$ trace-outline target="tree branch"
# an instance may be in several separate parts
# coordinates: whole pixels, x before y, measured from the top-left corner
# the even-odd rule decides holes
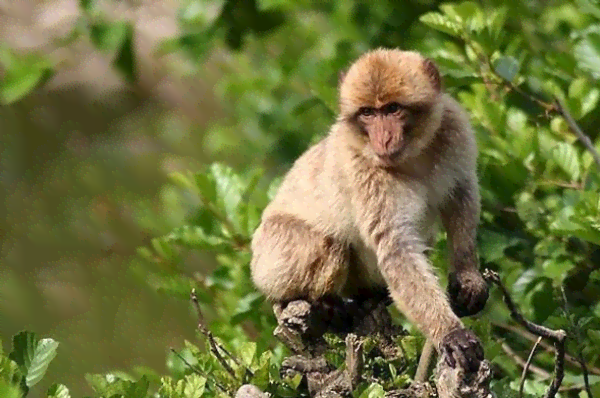
[[[531,333],[516,326],[500,322],[492,322],[492,325],[496,327],[501,328],[514,333],[532,342],[536,341],[537,337]],[[580,361],[569,353],[565,352],[565,360],[571,364],[576,366],[581,367]],[[540,344],[541,347],[548,351],[554,350],[552,345],[542,341]],[[596,375],[600,375],[600,368],[592,367],[587,369],[589,372]]]
[[[565,120],[567,124],[573,132],[587,149],[591,154],[598,168],[600,168],[600,155],[591,141],[591,139],[583,132],[570,113],[567,108],[563,101],[556,97],[554,106],[557,113],[559,113]]]
[[[499,288],[503,295],[504,300],[511,314],[512,318],[523,326],[532,333],[538,336],[551,340],[554,344],[556,351],[554,377],[550,386],[545,396],[547,398],[554,398],[561,385],[564,375],[565,341],[567,337],[566,333],[563,329],[553,330],[548,328],[534,323],[525,319],[516,307],[509,293],[503,284],[498,274],[492,270],[486,269],[483,275],[487,281],[495,284]]]
[[[526,363],[523,369],[519,387],[519,397],[522,398],[525,379],[527,374],[527,372],[530,366],[536,350],[542,339],[541,335],[535,343],[530,353]]]
[[[522,367],[524,368],[526,364],[526,360],[525,360],[506,343],[504,341],[501,345],[501,347],[508,356]],[[530,365],[530,370],[539,376],[544,379],[549,379],[552,375],[546,370],[534,365]]]
[[[196,309],[198,317],[198,323],[197,328],[207,339],[209,343],[210,349],[214,356],[228,373],[235,378],[237,377],[233,369],[226,360],[221,352],[228,356],[237,366],[243,366],[240,361],[225,348],[217,342],[212,333],[208,330],[204,324],[203,317],[195,289],[192,289],[190,297]],[[245,367],[247,374],[252,377],[253,375],[252,371]]]

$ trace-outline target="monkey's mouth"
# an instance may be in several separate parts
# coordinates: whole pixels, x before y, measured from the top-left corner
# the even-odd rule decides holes
[[[404,146],[401,147],[391,152],[383,154],[376,154],[377,159],[382,165],[387,166],[393,166],[398,164],[402,157],[402,155],[404,151]]]

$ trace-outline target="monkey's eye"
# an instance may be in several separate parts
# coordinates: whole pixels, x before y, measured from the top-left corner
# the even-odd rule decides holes
[[[358,112],[358,116],[364,116],[368,117],[373,116],[375,115],[375,111],[374,108],[368,107],[361,107]]]
[[[385,105],[385,106],[383,110],[385,114],[391,114],[399,112],[402,108],[400,104],[396,102],[392,102]]]

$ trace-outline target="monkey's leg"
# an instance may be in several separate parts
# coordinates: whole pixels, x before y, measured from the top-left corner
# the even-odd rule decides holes
[[[290,215],[279,214],[265,218],[254,235],[252,246],[253,256],[251,266],[253,279],[257,287],[273,302],[287,303],[294,300],[306,300],[312,304],[313,310],[323,315],[325,322],[335,321],[335,308],[339,303],[338,297],[346,282],[348,271],[348,245],[332,236],[325,234],[302,220]]]
[[[445,204],[441,209],[442,220],[448,235],[448,242],[450,251],[451,265],[452,270],[449,275],[448,292],[450,302],[455,313],[461,317],[473,315],[481,311],[484,307],[489,296],[488,285],[480,274],[476,243],[476,231],[479,218],[479,196],[476,179],[472,177],[471,179],[465,179],[459,182]]]

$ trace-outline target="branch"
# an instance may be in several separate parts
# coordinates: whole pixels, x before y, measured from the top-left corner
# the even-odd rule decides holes
[[[534,323],[525,319],[516,307],[509,293],[503,284],[498,274],[492,270],[486,269],[483,275],[485,279],[489,282],[496,284],[501,291],[505,302],[511,314],[512,318],[523,326],[533,334],[549,339],[553,342],[556,350],[556,354],[554,374],[554,378],[545,396],[547,398],[554,398],[561,385],[564,375],[565,341],[567,336],[565,330],[553,330],[543,326]]]
[[[221,353],[222,352],[232,360],[237,366],[243,366],[240,361],[215,340],[213,333],[205,327],[201,310],[195,289],[193,288],[190,296],[198,315],[198,329],[208,340],[211,352],[228,373],[235,378],[237,377],[233,369],[225,359]],[[247,374],[252,377],[253,373],[246,367],[245,367]]]
[[[575,134],[578,138],[591,154],[598,168],[600,168],[600,155],[596,149],[588,136],[583,132],[570,113],[567,108],[565,104],[557,97],[555,97],[555,102],[554,106],[556,111],[564,118],[570,128]]]
[[[501,345],[501,347],[506,354],[517,363],[524,368],[526,364],[526,360],[525,360],[506,343],[504,341]],[[546,370],[534,365],[530,365],[530,370],[539,376],[544,379],[549,379],[552,375]]]
[[[210,378],[196,366],[190,363],[179,353],[173,348],[170,348],[170,351],[180,359],[188,368],[192,369],[193,372],[209,380]],[[229,393],[230,391],[221,384],[215,380],[213,378],[212,382],[225,393]]]
[[[514,333],[532,342],[536,342],[536,336],[529,332],[518,327],[508,324],[500,322],[492,322],[492,325],[496,327],[501,328]],[[565,360],[571,364],[576,366],[581,367],[581,363],[578,359],[566,352],[565,353]],[[554,350],[553,346],[543,341],[540,344],[541,347],[548,351]],[[591,373],[596,375],[600,375],[600,368],[592,367],[587,370]]]
[[[529,368],[531,365],[532,360],[536,350],[542,339],[541,335],[535,343],[530,353],[526,363],[523,369],[519,387],[519,397],[522,398],[525,379]]]

